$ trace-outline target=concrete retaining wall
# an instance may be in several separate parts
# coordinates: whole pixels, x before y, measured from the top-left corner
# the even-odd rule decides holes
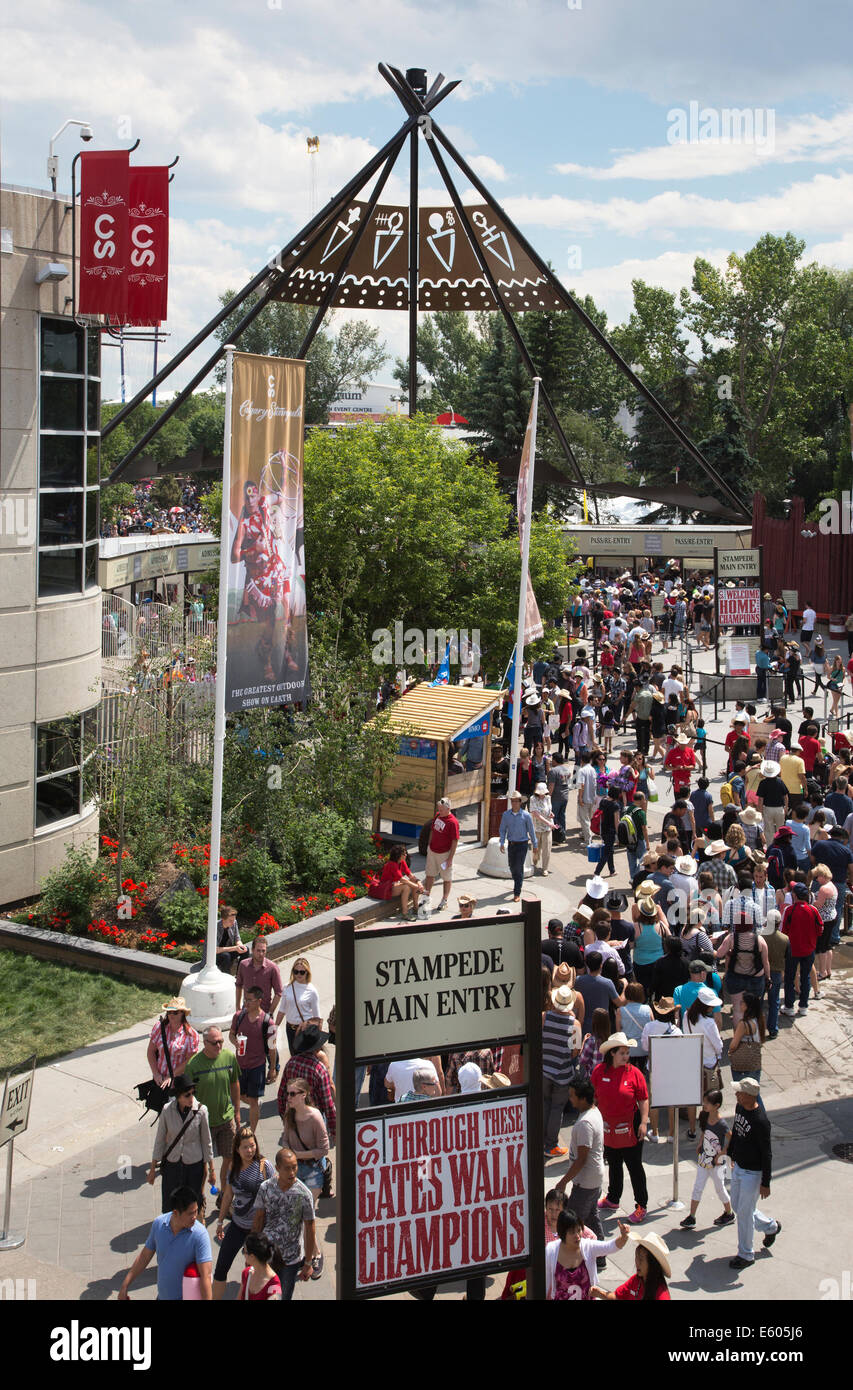
[[[111,946],[103,942],[20,924],[0,918],[0,949],[10,949],[65,965],[108,973],[137,984],[163,988],[169,996],[179,994],[186,977],[200,968],[198,964],[190,964],[144,952]],[[303,922],[267,935],[269,958],[278,960],[304,951],[333,935],[336,918],[346,915],[354,920],[357,928],[391,917],[397,910],[395,903],[363,898],[317,915]]]

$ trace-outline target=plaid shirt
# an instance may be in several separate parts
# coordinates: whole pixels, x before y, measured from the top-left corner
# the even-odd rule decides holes
[[[761,908],[751,895],[736,892],[724,903],[722,917],[722,925],[726,928],[752,926],[757,928],[762,926],[764,920]]]
[[[336,1111],[329,1074],[323,1063],[313,1054],[292,1056],[285,1065],[278,1093],[278,1109],[283,1120],[287,1105],[286,1091],[289,1080],[299,1078],[310,1082],[311,1102],[322,1114],[326,1122],[330,1144],[334,1145],[336,1130]]]
[[[175,1074],[201,1047],[201,1040],[197,1031],[184,1021],[175,1035],[171,1034],[167,1023],[165,1029],[172,1069]],[[169,1077],[169,1070],[163,1048],[163,1041],[160,1020],[153,1027],[150,1034],[150,1040],[156,1047],[156,1067],[161,1080]]]
[[[701,866],[702,871],[707,870],[713,877],[715,889],[724,897],[737,887],[737,878],[731,866],[725,862],[723,856],[715,856],[704,861]]]

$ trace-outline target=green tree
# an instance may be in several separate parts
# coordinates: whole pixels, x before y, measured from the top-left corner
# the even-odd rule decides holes
[[[326,423],[330,403],[348,386],[364,387],[379,371],[387,359],[387,353],[380,341],[379,330],[363,322],[346,321],[332,334],[333,315],[327,315],[322,328],[316,334],[307,355],[305,418],[307,424]],[[240,350],[258,354],[293,358],[297,356],[316,312],[315,308],[283,302],[270,302],[243,333],[238,344]],[[215,330],[220,341],[224,341],[239,321],[258,300],[258,293],[250,297]],[[219,299],[224,306],[233,296],[235,291],[227,290]],[[224,366],[218,369],[219,381],[224,380]]]
[[[816,469],[828,483],[836,460],[828,456],[826,435],[813,432],[822,420],[826,430],[828,406],[848,392],[853,374],[853,342],[850,335],[849,306],[833,273],[815,263],[800,265],[805,243],[789,233],[782,237],[766,234],[744,256],[730,255],[723,273],[701,258],[696,260],[691,291],[683,290],[680,297],[685,327],[698,337],[707,373],[724,391],[728,383],[743,422],[745,446],[756,465],[747,484],[764,492],[771,504],[779,504],[797,479]]]
[[[424,316],[418,328],[417,339],[418,367],[424,370],[423,387],[418,394],[418,409],[428,417],[451,410],[468,418],[472,405],[474,384],[486,345],[485,314],[470,314],[464,311],[437,311]],[[397,359],[393,376],[401,383],[403,399],[407,401],[409,361]]]
[[[393,630],[395,621],[416,629],[480,629],[482,653],[492,670],[505,663],[514,638],[520,570],[517,530],[509,503],[499,487],[494,466],[482,463],[460,441],[447,441],[439,428],[419,417],[391,419],[379,426],[363,425],[337,433],[310,433],[305,448],[305,530],[309,612],[332,614],[346,650],[378,630]],[[571,576],[556,525],[546,517],[534,523],[531,545],[531,576],[543,616],[560,612]]]
[[[126,483],[119,482],[113,485],[102,489],[100,498],[101,520],[110,523],[114,522],[125,511],[135,506],[135,495],[132,486]]]

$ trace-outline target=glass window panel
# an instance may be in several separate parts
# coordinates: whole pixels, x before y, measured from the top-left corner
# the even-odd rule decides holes
[[[87,370],[90,377],[100,377],[101,373],[100,333],[99,331],[87,331],[86,335],[87,357]]]
[[[84,439],[82,435],[76,437],[41,435],[40,440],[40,485],[44,487],[53,487],[60,486],[75,487],[83,485],[83,467]]]
[[[37,776],[39,777],[75,768],[80,762],[80,721],[75,718],[37,726]]]
[[[43,546],[54,546],[81,543],[83,539],[83,492],[67,492],[55,493],[41,492],[40,499],[39,544]]]
[[[79,815],[80,809],[81,779],[80,771],[76,771],[67,775],[36,784],[36,828],[70,817]]]
[[[97,572],[99,553],[99,547],[97,543],[86,547],[85,568],[85,588],[94,587],[97,583]]]
[[[82,374],[85,370],[84,353],[84,340],[85,332],[70,321],[63,320],[41,319],[41,370]]]
[[[86,455],[86,482],[90,485],[98,485],[100,481],[99,458],[99,450],[98,445],[96,442],[92,447],[88,448]]]
[[[84,382],[80,380],[43,377],[41,381],[41,429],[76,431],[82,430],[84,422]]]
[[[87,384],[87,427],[90,432],[99,432],[100,426],[100,382],[90,380]]]
[[[89,489],[86,494],[86,532],[85,537],[86,541],[94,541],[98,539],[98,515],[99,493],[97,489]]]
[[[82,591],[82,548],[68,551],[44,550],[39,552],[39,597],[48,597]]]

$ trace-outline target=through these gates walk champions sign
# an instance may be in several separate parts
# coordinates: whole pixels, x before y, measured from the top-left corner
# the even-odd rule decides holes
[[[354,931],[352,918],[339,918],[336,924],[336,997],[338,1002],[339,1138],[338,1218],[341,1243],[338,1270],[338,1299],[356,1299],[530,1266],[528,1297],[544,1297],[544,1240],[540,1218],[543,1180],[539,1151],[542,1128],[539,903],[526,904],[521,916],[461,920],[439,930],[420,927]],[[494,1090],[360,1109],[354,1107],[356,1066],[513,1044],[522,1044],[524,1084]]]

